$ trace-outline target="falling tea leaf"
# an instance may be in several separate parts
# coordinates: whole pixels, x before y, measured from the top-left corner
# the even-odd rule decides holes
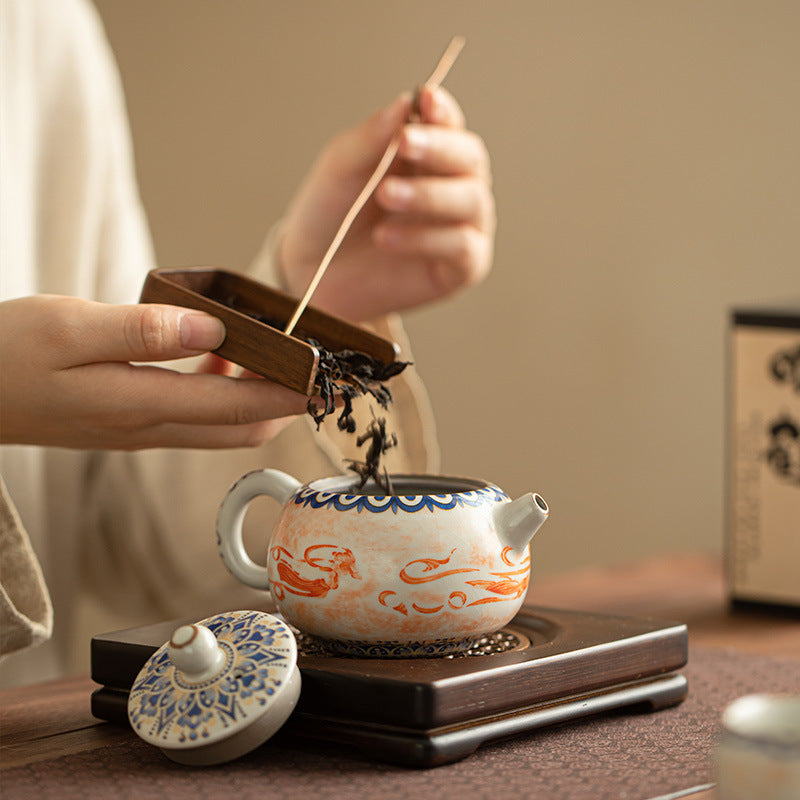
[[[314,397],[308,400],[307,411],[314,420],[318,430],[323,421],[336,410],[337,397],[342,399],[342,409],[337,419],[337,428],[353,435],[356,431],[357,425],[353,415],[353,400],[366,395],[370,396],[386,411],[393,400],[386,382],[402,372],[411,362],[396,361],[388,364],[366,353],[348,349],[332,352],[313,337],[298,336],[297,331],[294,335],[316,348],[319,354],[318,368],[315,381],[322,404],[321,408]],[[381,458],[386,451],[397,445],[396,433],[386,434],[386,418],[376,418],[373,411],[373,418],[365,432],[356,439],[358,448],[369,442],[364,462],[347,459],[348,467],[359,476],[358,489],[363,488],[370,479],[391,495],[391,484],[387,471],[381,468]],[[279,321],[255,314],[250,315],[276,329],[282,327]]]

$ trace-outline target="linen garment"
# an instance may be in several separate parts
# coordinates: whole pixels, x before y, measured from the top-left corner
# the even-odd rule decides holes
[[[0,685],[12,685],[87,669],[91,634],[178,617],[197,619],[226,609],[260,607],[266,595],[241,586],[227,572],[217,554],[214,525],[218,505],[230,485],[245,471],[266,467],[285,469],[301,481],[345,471],[344,459],[363,457],[352,436],[339,432],[330,418],[318,433],[308,416],[297,419],[267,446],[249,449],[203,451],[162,449],[129,453],[18,446],[0,446],[0,652],[8,654],[0,664]],[[154,266],[153,251],[135,180],[130,135],[118,71],[95,9],[82,0],[0,0],[0,301],[40,293],[64,294],[113,303],[136,303],[146,272]],[[412,368],[390,382],[395,401],[387,416],[389,429],[398,432],[399,445],[387,454],[389,471],[436,471],[438,455],[431,414],[424,391]],[[254,560],[265,559],[267,537],[278,512],[277,503],[257,500],[247,516],[245,538]],[[256,279],[277,283],[273,254],[281,228],[275,226],[248,271]],[[398,318],[376,321],[374,329],[401,345],[403,359],[413,360]],[[359,431],[370,419],[369,402],[358,402]],[[1,381],[14,380],[0,364]],[[174,368],[191,369],[192,363],[182,362]]]

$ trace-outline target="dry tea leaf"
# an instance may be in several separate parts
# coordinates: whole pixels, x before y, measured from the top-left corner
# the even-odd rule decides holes
[[[323,404],[320,408],[313,398],[308,401],[307,411],[314,420],[318,430],[323,421],[336,410],[337,397],[341,398],[343,403],[342,410],[337,419],[337,426],[340,430],[355,434],[357,425],[353,414],[353,399],[369,394],[385,411],[392,402],[392,396],[386,382],[403,371],[411,362],[396,361],[388,364],[363,352],[351,350],[331,351],[314,338],[299,336],[295,334],[319,351],[318,371],[315,380]],[[386,469],[381,470],[381,458],[386,451],[397,445],[396,433],[386,434],[386,418],[376,418],[373,411],[373,419],[366,430],[356,441],[358,448],[369,442],[364,462],[347,459],[348,467],[359,476],[358,489],[363,488],[370,479],[391,495],[391,484]],[[254,317],[276,329],[280,329],[280,322],[253,313]]]
[[[387,435],[385,418],[373,418],[365,433],[358,437],[356,444],[360,447],[369,441],[369,445],[364,462],[348,460],[349,468],[358,474],[360,478],[359,489],[363,488],[367,482],[371,479],[389,495],[393,494],[391,481],[385,467],[381,473],[380,461],[384,453],[392,447],[397,446],[397,438],[396,434]]]

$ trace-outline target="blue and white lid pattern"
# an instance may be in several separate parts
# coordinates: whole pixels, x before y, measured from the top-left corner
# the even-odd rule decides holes
[[[296,667],[297,649],[293,633],[284,621],[264,612],[252,611],[235,611],[206,618],[190,628],[210,630],[216,645],[209,669],[183,672],[178,665],[190,663],[175,657],[177,651],[195,637],[184,628],[175,633],[172,640],[154,653],[137,676],[129,695],[128,716],[134,731],[145,741],[167,750],[199,748],[227,739],[261,719],[272,710],[283,714],[282,692],[290,683]]]

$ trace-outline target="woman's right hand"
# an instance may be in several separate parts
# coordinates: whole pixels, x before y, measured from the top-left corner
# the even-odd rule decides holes
[[[225,336],[221,321],[202,312],[165,305],[108,305],[67,296],[40,295],[0,302],[0,442],[88,449],[136,449],[162,447],[223,448],[257,446],[270,440],[295,416],[306,411],[307,397],[251,374],[235,377],[217,372],[183,373],[153,365],[130,362],[158,362],[199,355],[219,347]]]
[[[357,217],[313,297],[314,306],[356,322],[371,321],[391,312],[402,311],[436,301],[485,278],[493,261],[496,216],[489,155],[483,140],[467,127],[461,107],[449,92],[442,88],[421,87],[419,98],[419,121],[408,123],[412,100],[409,93],[355,127],[333,138],[326,146],[292,201],[283,221],[280,266],[287,288],[298,297],[302,296],[347,213],[375,169],[394,134],[401,133],[396,162]]]

